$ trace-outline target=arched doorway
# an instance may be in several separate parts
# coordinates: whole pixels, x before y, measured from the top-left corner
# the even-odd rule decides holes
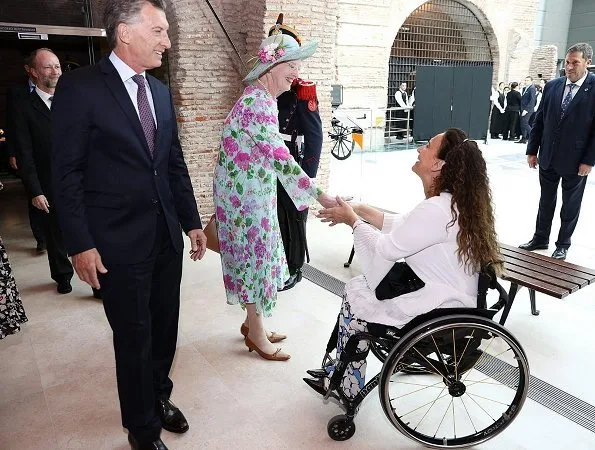
[[[493,56],[486,30],[474,12],[462,3],[454,0],[430,0],[419,7],[407,18],[397,33],[390,52],[388,78],[387,107],[397,106],[395,94],[400,83],[406,82],[409,95],[415,86],[416,67],[432,65],[437,66],[493,66]]]

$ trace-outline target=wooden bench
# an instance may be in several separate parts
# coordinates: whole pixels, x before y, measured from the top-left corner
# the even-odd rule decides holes
[[[504,325],[516,296],[520,288],[525,287],[529,290],[531,309],[532,315],[539,315],[536,305],[535,293],[539,292],[553,297],[562,299],[574,292],[590,284],[595,284],[595,270],[551,258],[547,256],[524,250],[504,244],[499,244],[504,261],[504,272],[501,278],[511,283],[508,295],[508,301],[504,308],[499,324]],[[353,246],[350,255],[343,267],[349,267],[353,259],[355,251]]]
[[[551,257],[528,251],[500,243],[501,253],[504,259],[504,273],[502,278],[510,282],[509,301],[505,307],[500,320],[500,324],[504,325],[518,290],[522,287],[528,287],[532,314],[537,316],[539,312],[536,308],[535,292],[539,292],[553,297],[562,299],[574,292],[590,284],[595,283],[595,270],[551,258]]]

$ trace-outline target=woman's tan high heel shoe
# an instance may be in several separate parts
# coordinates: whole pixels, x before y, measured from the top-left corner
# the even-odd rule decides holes
[[[272,343],[277,343],[287,338],[287,336],[282,334],[277,333],[273,330],[267,337],[268,341]],[[242,324],[240,330],[241,334],[245,337],[249,336],[248,335],[249,329],[245,324]]]
[[[265,353],[259,348],[246,336],[245,340],[245,344],[249,350],[249,352],[256,351],[258,355],[267,360],[276,361],[286,361],[290,359],[290,355],[285,353],[281,352],[281,348],[277,348],[277,349],[274,353],[270,354]]]

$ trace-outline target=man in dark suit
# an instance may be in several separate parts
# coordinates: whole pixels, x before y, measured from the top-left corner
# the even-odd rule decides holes
[[[26,187],[32,205],[38,210],[43,212],[43,225],[51,276],[57,283],[57,291],[63,295],[72,291],[70,281],[74,272],[63,243],[57,216],[53,203],[50,165],[52,148],[50,134],[50,112],[55,88],[62,72],[59,60],[50,49],[42,48],[33,52],[31,62],[31,71],[37,81],[35,90],[21,99],[18,107],[13,108],[11,125],[14,139],[14,145],[19,172]]]
[[[129,430],[128,438],[134,449],[166,449],[160,438],[161,428],[183,434],[189,427],[184,415],[170,400],[173,384],[169,376],[176,349],[183,247],[182,228],[190,238],[192,260],[201,259],[206,249],[206,237],[203,232],[189,175],[180,145],[173,103],[168,89],[145,71],[160,66],[163,54],[171,45],[167,32],[169,27],[162,0],[109,0],[105,3],[104,22],[111,54],[96,65],[68,72],[61,79],[56,91],[52,113],[52,138],[54,146],[52,166],[57,208],[63,229],[66,245],[77,273],[82,280],[101,290],[105,312],[113,332],[118,388],[123,426]]]
[[[14,135],[14,118],[23,103],[28,103],[29,99],[29,95],[35,91],[36,83],[35,76],[31,73],[32,57],[34,52],[25,59],[24,69],[27,74],[27,82],[17,86],[12,87],[7,90],[7,101],[6,106],[7,116],[6,139],[6,150],[8,157],[10,167],[18,174],[18,166],[16,158],[16,139]],[[37,243],[36,250],[39,253],[43,253],[46,249],[44,225],[45,220],[44,216],[44,212],[34,207],[31,201],[27,201],[30,225],[32,232]]]
[[[279,130],[291,154],[310,178],[315,178],[318,170],[323,140],[323,129],[318,107],[318,102],[315,83],[299,79],[294,80],[289,91],[282,93],[277,99],[279,126]],[[282,185],[278,180],[277,185],[278,200],[277,205],[279,225],[290,276],[282,290],[292,289],[302,278],[301,270],[307,255],[306,223],[308,215],[308,208],[299,212]],[[291,36],[301,45],[301,38],[293,27],[283,24],[283,14],[279,14],[276,25],[269,29],[269,35],[284,34]]]
[[[567,52],[565,62],[566,76],[552,80],[545,85],[540,107],[537,112],[534,125],[531,132],[526,152],[529,166],[534,169],[539,163],[539,177],[541,188],[541,193],[534,236],[528,243],[518,246],[526,250],[547,249],[553,216],[555,211],[558,185],[562,179],[562,192],[561,225],[552,258],[564,260],[571,243],[571,238],[577,223],[587,178],[595,162],[595,134],[592,129],[595,122],[595,75],[589,73],[587,67],[591,63],[593,52],[592,47],[585,43],[579,43],[572,46]]]
[[[516,143],[527,143],[529,135],[531,131],[530,119],[532,114],[533,114],[536,101],[536,89],[533,83],[533,77],[527,76],[524,81],[524,86],[521,93],[521,114],[520,118],[521,138]]]

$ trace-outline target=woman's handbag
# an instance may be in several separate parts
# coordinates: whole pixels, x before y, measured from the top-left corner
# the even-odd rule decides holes
[[[375,293],[378,300],[382,300],[391,299],[407,293],[416,291],[424,287],[425,283],[420,279],[406,262],[396,262],[376,288]]]
[[[217,231],[216,222],[216,217],[214,213],[207,224],[203,229],[203,231],[207,238],[207,248],[217,253],[221,252],[220,251],[219,242]]]

